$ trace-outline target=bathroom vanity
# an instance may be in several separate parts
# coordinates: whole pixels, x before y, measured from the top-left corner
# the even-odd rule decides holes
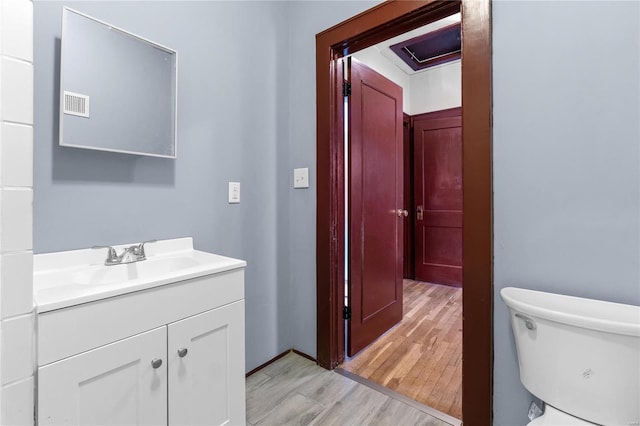
[[[191,238],[158,241],[147,246],[147,261],[104,267],[105,251],[85,250],[38,255],[34,259],[34,286],[38,312],[37,332],[37,419],[39,425],[60,424],[74,425],[107,424],[205,424],[245,424],[244,289],[244,261],[193,250]]]

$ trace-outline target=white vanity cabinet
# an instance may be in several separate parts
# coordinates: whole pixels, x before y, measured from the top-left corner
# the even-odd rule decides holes
[[[38,423],[42,425],[132,425],[136,424],[155,425],[167,424],[167,371],[164,363],[157,369],[152,367],[151,360],[158,359],[166,359],[167,343],[166,327],[162,327],[38,368]]]
[[[245,401],[244,356],[240,356],[233,348],[244,347],[244,333],[239,329],[244,329],[244,302],[241,301],[168,325],[168,377],[169,425],[216,425],[245,423]]]
[[[38,354],[37,417],[39,425],[245,425],[244,288],[244,269],[238,268],[227,271],[45,312],[38,314]]]

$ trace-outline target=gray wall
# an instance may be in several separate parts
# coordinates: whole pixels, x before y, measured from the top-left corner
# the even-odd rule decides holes
[[[496,425],[522,425],[527,423],[526,412],[531,399],[519,382],[517,361],[506,308],[499,296],[499,290],[507,285],[640,305],[640,134],[638,120],[640,116],[640,79],[639,43],[640,2],[518,2],[496,1],[493,5],[493,67],[494,113],[493,142],[494,232],[495,336],[494,409]]]
[[[252,368],[290,346],[315,356],[315,34],[375,4],[367,2],[304,2],[285,3],[259,2],[77,3],[70,6],[179,50],[179,159],[174,161],[60,148],[56,146],[57,41],[61,3],[35,3],[36,118],[35,151],[35,251],[42,252],[192,234],[198,248],[247,259],[247,369]],[[500,288],[512,285],[640,305],[639,107],[638,2],[493,2],[495,255],[495,341],[494,408],[496,425],[526,425],[526,409],[530,398],[520,383],[506,309],[497,295]],[[310,167],[311,189],[292,191],[290,174],[293,167]],[[242,181],[242,204],[226,205],[226,185],[229,180]],[[244,50],[259,41],[259,49]]]
[[[193,236],[196,248],[247,260],[246,281],[246,313],[247,371],[291,347],[291,306],[288,209],[291,184],[288,146],[289,104],[289,47],[288,6],[284,2],[34,2],[35,107],[34,164],[34,251],[38,253],[83,248],[98,244],[119,244],[157,238]],[[178,160],[171,160],[59,147],[57,138],[59,58],[61,10],[63,4],[179,51],[178,112]],[[227,181],[239,181],[242,185],[241,204],[227,204]]]
[[[315,72],[315,35],[324,30],[379,3],[378,1],[342,1],[338,3],[322,1],[290,2],[291,49],[290,62],[291,69],[295,69],[291,76],[290,107],[290,155],[291,167],[310,167],[311,190],[307,192],[296,191],[290,205],[292,309],[292,314],[295,320],[292,326],[293,346],[297,349],[316,356],[316,249],[315,245],[316,209],[316,183],[314,179],[316,174],[316,143]]]
[[[247,371],[292,346],[315,357],[315,34],[378,3],[365,1],[333,3],[317,2],[48,2],[34,2],[35,99],[34,196],[34,248],[36,253],[83,248],[98,244],[117,244],[159,238],[193,236],[196,248],[247,260],[246,287]],[[178,160],[170,160],[58,147],[58,92],[61,6],[65,5],[178,51]],[[309,190],[292,190],[292,168],[309,166],[311,183]],[[241,181],[241,204],[227,205],[227,181]]]

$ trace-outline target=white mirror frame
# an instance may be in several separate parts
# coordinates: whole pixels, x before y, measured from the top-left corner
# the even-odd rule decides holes
[[[178,55],[177,51],[125,30],[65,6],[63,6],[62,19],[62,37],[64,37],[64,30],[68,13],[73,13],[105,26],[112,30],[117,31],[131,38],[145,43],[160,50],[167,52],[175,57],[173,91],[173,133],[172,137],[173,141],[173,155],[168,155],[131,150],[117,149],[88,145],[64,143],[63,133],[65,110],[65,89],[63,85],[64,60],[64,40],[61,40],[60,67],[60,89],[59,138],[59,146],[80,148],[110,152],[114,152],[138,155],[173,159],[177,158],[177,127],[178,123],[177,116],[178,80]]]

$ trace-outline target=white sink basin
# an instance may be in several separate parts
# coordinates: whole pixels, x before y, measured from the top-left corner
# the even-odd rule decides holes
[[[34,295],[38,312],[44,312],[141,290],[246,266],[246,262],[193,249],[191,237],[182,239],[165,240],[146,245],[147,260],[133,263],[110,266],[105,266],[106,250],[94,250],[90,249],[34,255]],[[120,252],[125,247],[133,244],[129,244],[115,247]]]
[[[141,279],[152,279],[168,273],[173,273],[200,266],[205,263],[195,259],[196,252],[193,257],[157,256],[146,261],[106,267],[104,266],[91,266],[81,269],[70,274],[69,280],[72,284],[85,285],[106,285],[125,281]]]

